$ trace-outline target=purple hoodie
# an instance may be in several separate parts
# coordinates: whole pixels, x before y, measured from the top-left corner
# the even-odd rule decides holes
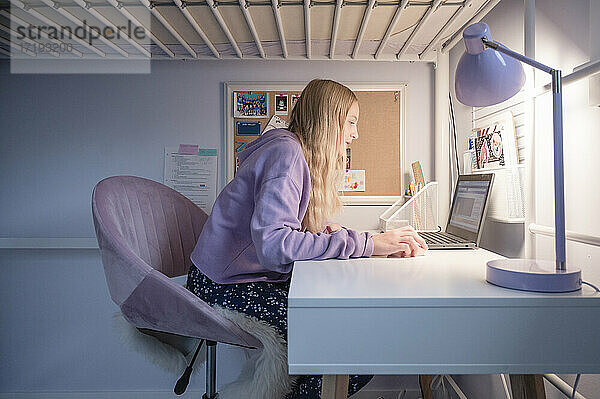
[[[263,135],[238,154],[239,166],[235,177],[220,193],[190,257],[195,266],[212,280],[218,283],[234,283],[260,281],[281,282],[289,279],[294,261],[312,259],[317,260],[334,258],[347,259],[351,257],[370,257],[373,252],[373,241],[369,233],[360,233],[346,228],[332,233],[315,233],[302,231],[301,223],[308,205],[310,194],[310,178],[309,169],[295,134],[283,129],[273,129]]]

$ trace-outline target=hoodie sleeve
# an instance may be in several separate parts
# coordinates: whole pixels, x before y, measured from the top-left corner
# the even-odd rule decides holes
[[[301,223],[298,217],[301,194],[299,189],[288,175],[265,180],[255,197],[255,205],[251,221],[251,233],[259,261],[267,269],[282,273],[289,273],[292,268],[292,262],[299,260],[318,260],[335,258],[346,259],[353,257],[370,257],[373,252],[373,240],[368,232],[360,233],[350,229],[342,229],[330,234],[306,232],[301,231]]]

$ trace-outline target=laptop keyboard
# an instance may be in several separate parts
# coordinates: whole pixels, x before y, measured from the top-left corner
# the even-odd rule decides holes
[[[446,233],[440,232],[421,232],[418,234],[425,239],[427,243],[440,244],[464,243],[468,243],[468,241],[456,236],[452,236]]]

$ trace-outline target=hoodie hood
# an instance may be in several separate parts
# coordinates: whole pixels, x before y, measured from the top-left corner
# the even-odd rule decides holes
[[[259,149],[266,145],[271,143],[276,140],[283,138],[291,138],[298,142],[299,140],[295,134],[285,129],[271,129],[252,142],[248,144],[244,150],[237,154],[238,160],[240,165],[250,156]]]

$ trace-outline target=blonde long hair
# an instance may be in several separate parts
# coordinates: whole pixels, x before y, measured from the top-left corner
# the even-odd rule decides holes
[[[298,136],[310,173],[311,183],[310,198],[307,210],[302,222],[303,229],[316,233],[322,231],[329,218],[337,213],[341,207],[341,203],[337,190],[337,186],[343,175],[346,159],[343,143],[342,131],[349,109],[357,99],[356,95],[346,86],[331,80],[314,79],[304,89],[291,114],[289,130]]]

